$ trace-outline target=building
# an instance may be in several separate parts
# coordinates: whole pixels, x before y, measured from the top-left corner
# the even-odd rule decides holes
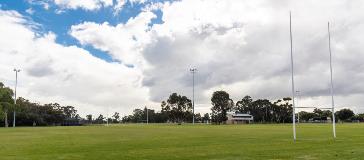
[[[253,116],[249,114],[245,114],[236,112],[228,112],[227,114],[227,118],[228,118],[226,122],[226,124],[245,124],[250,123],[252,122],[254,118]]]
[[[313,117],[315,118],[311,118],[310,117],[309,122],[314,123],[331,123],[332,122],[331,117]]]

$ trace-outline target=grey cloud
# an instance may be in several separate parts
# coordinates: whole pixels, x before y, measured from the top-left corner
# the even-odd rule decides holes
[[[335,22],[332,26],[335,95],[340,96],[346,96],[364,93],[364,87],[360,84],[364,80],[363,67],[364,55],[362,51],[363,41],[356,38],[362,37],[361,29],[364,24],[360,23],[362,16],[359,11],[363,6],[350,10],[340,9],[342,5],[334,3],[329,6],[328,12],[320,16],[314,14],[322,11],[319,7],[311,8],[315,4],[308,2],[300,2],[301,8],[289,3],[282,10],[282,6],[276,6],[268,13],[272,21],[263,25],[253,21],[236,26],[246,34],[237,39],[222,38],[217,40],[213,35],[224,36],[234,29],[233,25],[228,24],[219,28],[209,24],[204,24],[197,26],[189,32],[181,34],[173,33],[173,37],[157,36],[154,42],[146,47],[143,54],[148,63],[152,65],[152,69],[145,70],[144,84],[150,88],[152,100],[158,100],[172,90],[179,91],[183,94],[191,96],[191,75],[188,70],[192,66],[196,66],[199,70],[196,78],[197,98],[207,104],[209,100],[202,96],[203,92],[209,89],[223,84],[230,85],[237,83],[244,83],[254,85],[247,88],[243,88],[237,97],[251,94],[256,97],[279,98],[285,96],[290,96],[290,85],[289,22],[288,15],[290,7],[295,8],[296,12],[293,26],[295,71],[296,89],[302,91],[304,97],[313,97],[328,96],[330,92],[329,81],[329,60],[327,32],[327,22],[321,20],[328,17],[335,17]],[[349,25],[350,22],[350,27],[343,27],[339,24]],[[259,83],[251,83],[255,81]]]
[[[54,74],[54,72],[55,72],[51,66],[52,61],[39,61],[35,63],[27,69],[27,73],[32,76],[37,77],[41,77],[48,76]]]
[[[148,66],[137,65],[135,69],[142,72],[143,76],[142,85],[148,88],[150,100],[157,102],[165,99],[171,92],[176,92],[192,97],[192,76],[188,69],[195,66],[198,70],[196,77],[196,96],[198,103],[209,106],[209,91],[219,89],[227,90],[237,100],[248,94],[256,98],[265,98],[276,99],[290,95],[290,73],[289,11],[292,11],[293,38],[296,90],[300,90],[304,99],[328,97],[329,93],[329,60],[327,32],[327,21],[332,21],[332,42],[334,74],[335,95],[340,99],[339,103],[347,105],[351,103],[360,107],[360,97],[364,97],[364,88],[360,83],[364,80],[363,65],[364,55],[361,51],[364,45],[362,40],[363,34],[364,2],[344,0],[325,0],[318,2],[294,0],[264,1],[223,1],[228,5],[216,5],[217,1],[206,1],[184,0],[165,6],[162,10],[162,24],[149,25],[151,21],[146,21],[142,25],[148,24],[147,30],[143,29],[138,33],[138,37],[131,36],[121,41],[121,36],[114,36],[114,32],[130,33],[130,28],[115,27],[105,23],[101,26],[95,24],[91,26],[85,24],[83,29],[89,32],[79,32],[79,42],[83,40],[94,47],[103,50],[114,50],[113,57],[122,61],[132,54],[142,52],[140,57]],[[146,40],[145,42],[131,47],[125,43],[134,41]],[[197,4],[202,5],[197,8],[180,8]],[[102,32],[110,28],[112,32]],[[342,97],[351,97],[350,101]],[[145,18],[142,13],[138,17]],[[88,36],[93,36],[90,41]]]

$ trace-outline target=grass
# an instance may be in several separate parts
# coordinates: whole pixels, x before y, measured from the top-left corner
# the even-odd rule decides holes
[[[292,128],[290,124],[278,125],[207,125],[164,125],[152,124],[147,125],[135,124],[133,125],[93,126],[71,127],[38,127],[0,128],[0,160],[80,160],[85,159],[89,160],[140,159],[153,159],[157,160],[172,159],[182,159],[186,160],[195,159],[224,159],[228,160],[247,159],[270,159],[274,160],[283,159],[314,160],[319,159],[358,160],[364,158],[364,124],[337,124],[337,140],[332,139],[331,125],[325,124],[299,124],[297,128],[297,142],[292,142]]]

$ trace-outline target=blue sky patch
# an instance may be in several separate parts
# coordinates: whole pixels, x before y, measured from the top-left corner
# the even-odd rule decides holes
[[[147,4],[145,3],[143,4],[127,2],[124,6],[122,10],[115,14],[115,10],[112,6],[104,7],[98,8],[100,9],[90,11],[81,9],[64,9],[60,8],[51,2],[49,1],[34,1],[31,3],[25,0],[11,0],[9,1],[4,1],[0,2],[1,9],[6,10],[15,10],[20,13],[26,17],[29,17],[33,21],[41,25],[39,29],[41,33],[46,33],[51,32],[55,33],[57,37],[56,40],[57,43],[67,46],[74,45],[89,51],[92,55],[103,60],[107,62],[115,62],[122,63],[122,62],[115,60],[106,52],[96,49],[91,46],[87,45],[81,45],[76,39],[69,35],[69,31],[72,25],[76,25],[85,22],[90,21],[88,22],[102,23],[107,22],[111,25],[115,26],[121,23],[126,23],[129,19],[137,16]],[[157,15],[157,18],[152,19],[152,23],[150,25],[162,23],[162,13],[159,9],[153,12]],[[128,67],[132,68],[135,66],[131,64],[124,64]],[[49,5],[48,9],[45,9],[44,4],[45,2]],[[159,1],[157,1],[151,1],[155,3]],[[114,4],[116,3],[114,0]]]

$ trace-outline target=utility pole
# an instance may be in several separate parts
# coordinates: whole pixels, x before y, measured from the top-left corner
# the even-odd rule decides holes
[[[16,73],[15,82],[14,97],[14,105],[13,120],[13,127],[17,126],[16,125],[16,104],[17,94],[16,96],[17,92],[17,84],[18,74],[20,71],[20,69],[14,69],[15,73]]]
[[[193,93],[192,100],[193,98],[192,102],[193,114],[193,121],[192,121],[194,125],[195,121],[194,106],[194,101],[195,103],[194,96],[194,87],[195,81],[194,83],[195,79],[195,74],[197,71],[197,69],[195,68],[191,68],[190,71],[192,73],[193,81]]]

